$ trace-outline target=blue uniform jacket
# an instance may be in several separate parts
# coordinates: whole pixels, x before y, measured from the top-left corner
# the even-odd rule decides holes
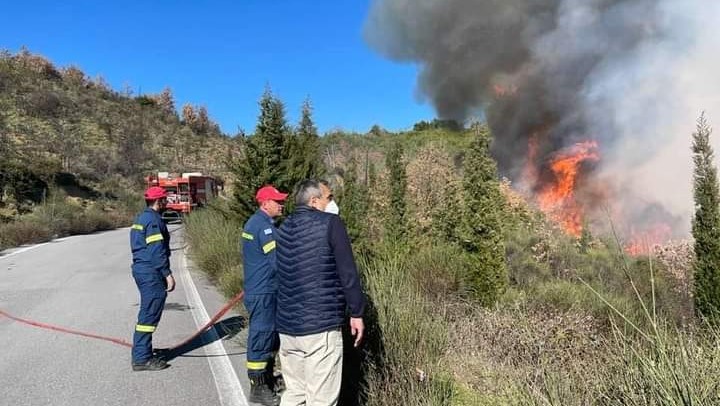
[[[276,247],[275,236],[276,230],[271,217],[261,210],[257,210],[247,221],[242,231],[242,244],[244,279],[244,288],[247,295],[276,293],[277,289],[276,272]]]
[[[132,267],[133,273],[158,273],[165,277],[171,274],[170,264],[169,259],[171,254],[170,247],[170,236],[168,230],[159,213],[149,207],[137,216],[134,223],[131,228],[130,236],[130,240],[133,259]]]

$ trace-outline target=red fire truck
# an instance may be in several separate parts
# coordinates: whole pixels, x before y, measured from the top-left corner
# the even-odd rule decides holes
[[[210,176],[197,172],[177,174],[165,172],[160,172],[150,175],[146,179],[148,187],[157,186],[164,188],[168,192],[167,203],[167,209],[163,214],[163,219],[170,220],[176,220],[200,207],[207,205],[210,201],[218,195],[218,185],[216,179]]]

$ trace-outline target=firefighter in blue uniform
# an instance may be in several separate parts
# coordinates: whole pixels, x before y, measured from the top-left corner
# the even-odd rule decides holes
[[[251,386],[249,401],[266,405],[279,405],[279,398],[274,387],[273,366],[276,353],[279,347],[279,338],[275,328],[275,314],[277,283],[276,278],[276,251],[274,219],[282,214],[283,204],[288,195],[269,185],[259,189],[255,197],[260,207],[245,223],[242,234],[242,244],[245,298],[244,303],[249,315],[249,328],[247,350],[247,371]]]
[[[165,209],[167,194],[162,187],[151,187],[144,192],[147,208],[137,216],[131,228],[130,239],[133,260],[132,267],[132,274],[140,294],[140,307],[133,337],[132,360],[132,370],[137,371],[155,371],[167,368],[169,364],[161,358],[153,355],[152,336],[160,320],[168,292],[174,291],[175,283],[170,267],[170,235],[160,213]]]

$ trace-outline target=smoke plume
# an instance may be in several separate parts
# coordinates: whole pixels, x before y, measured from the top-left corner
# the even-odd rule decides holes
[[[529,142],[534,136],[541,141],[536,152],[543,160],[560,150],[587,140],[597,140],[601,157],[589,171],[594,180],[612,184],[615,201],[638,219],[651,207],[654,214],[659,206],[670,215],[683,219],[674,231],[687,233],[692,208],[690,144],[696,118],[704,109],[711,120],[720,118],[720,23],[720,3],[704,0],[374,0],[364,31],[367,41],[375,50],[394,60],[419,65],[418,92],[435,106],[439,118],[463,121],[472,116],[486,119],[495,137],[493,151],[503,175],[520,182],[527,159]]]

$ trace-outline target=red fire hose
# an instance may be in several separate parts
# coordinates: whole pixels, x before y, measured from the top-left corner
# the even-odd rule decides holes
[[[0,315],[8,318],[12,320],[32,326],[55,331],[101,340],[108,341],[126,347],[132,347],[132,343],[119,338],[108,337],[90,333],[75,330],[21,318],[14,316],[0,309]],[[208,330],[244,297],[244,291],[241,291],[221,308],[207,323],[191,336],[180,343],[169,348],[170,352],[187,344]]]

